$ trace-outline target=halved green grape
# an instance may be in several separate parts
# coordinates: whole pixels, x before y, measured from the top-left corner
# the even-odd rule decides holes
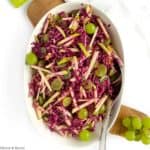
[[[127,140],[131,141],[135,140],[135,131],[126,131],[124,135]]]
[[[30,65],[34,65],[37,64],[38,60],[37,56],[34,54],[36,53],[30,52],[26,55],[26,64]]]
[[[106,106],[107,105],[103,104],[100,109],[99,112],[99,114],[103,114],[106,110]]]
[[[131,117],[125,117],[122,121],[122,125],[125,127],[129,129],[131,128]]]
[[[88,116],[88,110],[85,108],[81,109],[78,113],[78,118],[81,119],[86,119]]]
[[[21,6],[26,2],[29,0],[10,0],[11,4],[15,7],[17,8]]]
[[[38,101],[40,106],[42,106],[44,104],[44,100],[42,96],[39,96]]]
[[[71,103],[72,100],[71,97],[65,97],[63,100],[63,105],[64,107],[68,107]]]
[[[142,122],[143,128],[150,129],[150,117],[147,117],[143,118]]]
[[[63,86],[63,83],[61,79],[59,78],[54,79],[51,83],[51,86],[52,90],[57,91],[61,90]]]
[[[95,24],[91,23],[87,23],[89,24],[86,24],[85,29],[88,34],[94,34],[94,33],[96,29],[96,28]]]
[[[56,63],[59,65],[65,64],[66,63],[70,61],[71,59],[71,57],[65,57],[61,59]]]
[[[107,73],[107,67],[103,64],[99,64],[97,69],[95,71],[95,75],[98,77],[102,77],[106,75]]]
[[[150,144],[150,138],[144,135],[141,137],[141,139],[142,143],[147,145]]]
[[[81,141],[89,141],[91,138],[91,134],[88,130],[84,129],[86,130],[82,130],[79,134],[79,137]]]
[[[132,125],[133,129],[138,130],[142,128],[142,122],[140,118],[138,117],[132,117],[131,120]]]
[[[89,91],[91,91],[93,87],[93,83],[89,80],[84,81],[86,80],[84,80],[82,84],[84,89],[85,89]]]

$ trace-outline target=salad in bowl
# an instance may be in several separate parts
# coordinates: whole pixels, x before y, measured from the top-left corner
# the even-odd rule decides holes
[[[61,11],[56,13],[48,12],[43,19],[41,24],[38,28],[38,32],[33,34],[34,38],[30,43],[31,50],[26,55],[26,63],[30,76],[28,79],[28,97],[30,97],[31,104],[38,119],[51,131],[55,132],[63,136],[79,137],[81,140],[86,141],[90,139],[91,132],[95,131],[96,124],[104,120],[107,109],[107,101],[111,100],[113,102],[120,93],[122,85],[122,74],[121,69],[123,66],[123,62],[116,48],[111,35],[111,30],[112,24],[104,21],[103,20],[100,15],[95,14],[92,6],[87,4],[83,6],[83,4],[79,7],[69,11]],[[117,109],[120,108],[118,104]]]

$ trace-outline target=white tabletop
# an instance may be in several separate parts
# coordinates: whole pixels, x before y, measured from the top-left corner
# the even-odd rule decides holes
[[[0,132],[0,150],[2,146],[16,146],[21,147],[25,146],[25,150],[39,150],[43,149],[48,150],[52,150],[51,143],[53,141],[46,142],[38,133],[35,129],[31,122],[26,109],[24,96],[23,85],[23,74],[24,58],[26,50],[26,46],[33,29],[26,15],[26,9],[28,4],[19,9],[15,9],[5,0],[0,0],[0,46],[0,52],[1,56],[0,61]],[[140,110],[150,115],[150,105],[149,107],[150,99],[150,41],[149,43],[150,35],[150,4],[149,0],[124,0],[126,1],[120,0],[92,0],[92,4],[105,12],[115,24],[119,32],[124,46],[126,73],[125,86],[123,94],[122,103],[131,106]],[[146,146],[138,142],[129,142],[122,138],[113,135],[109,135],[108,142],[108,150],[125,150],[129,149],[144,150],[149,150],[150,146]]]

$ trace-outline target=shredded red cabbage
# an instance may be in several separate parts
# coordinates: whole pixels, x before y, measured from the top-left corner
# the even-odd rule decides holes
[[[99,46],[99,43],[103,43],[109,49],[107,46],[113,47],[111,40],[106,36],[106,32],[108,27],[104,22],[103,25],[106,29],[105,32],[97,20],[100,16],[93,15],[91,6],[88,12],[87,9],[88,6],[81,6],[80,10],[75,10],[71,12],[61,12],[56,15],[50,15],[46,20],[40,33],[36,35],[35,40],[32,44],[32,52],[36,54],[38,61],[37,66],[40,68],[34,69],[32,67],[32,77],[29,86],[29,93],[33,98],[33,103],[36,102],[38,106],[34,107],[36,111],[40,112],[38,117],[43,120],[46,126],[51,130],[65,136],[66,135],[77,136],[81,130],[86,129],[90,131],[94,131],[96,123],[104,118],[106,112],[94,114],[98,102],[106,95],[106,99],[103,105],[106,105],[107,99],[109,96],[113,101],[119,92],[121,85],[121,81],[117,79],[121,76],[120,67],[118,61],[119,57],[116,52],[109,54]],[[98,32],[97,32],[91,48],[89,46],[94,34],[88,34],[84,27],[90,22],[94,24],[98,28]],[[80,119],[78,116],[79,111],[83,108],[87,109],[88,115],[84,119]],[[71,100],[67,106],[63,104],[65,97],[69,97]],[[102,69],[99,69],[100,64],[104,66],[107,71],[104,73]],[[50,78],[49,74],[57,74],[57,72],[62,72],[58,75]],[[73,20],[75,23],[73,27],[76,27],[68,29]],[[58,95],[52,99],[57,90]],[[85,49],[82,47],[78,47],[81,42]],[[88,104],[93,99],[95,99],[89,106]],[[85,81],[85,77],[88,71],[87,79]],[[95,72],[100,70],[100,75]],[[52,91],[48,90],[52,87]],[[72,112],[77,109],[78,111]],[[57,24],[58,28],[55,28]],[[39,74],[40,70],[42,74]],[[113,81],[117,80],[117,83]],[[47,84],[49,84],[49,89]],[[48,67],[50,63],[50,67]]]

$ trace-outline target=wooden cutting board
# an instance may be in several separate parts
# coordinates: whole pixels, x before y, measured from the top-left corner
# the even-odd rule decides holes
[[[43,15],[50,9],[62,3],[64,3],[64,1],[62,0],[33,0],[29,6],[27,10],[27,14],[30,20],[33,25],[34,26],[35,26]],[[117,119],[112,128],[110,131],[111,134],[113,134],[122,136],[125,131],[125,129],[121,124],[123,118],[127,116],[137,116],[141,118],[146,117],[144,116],[148,116],[147,115],[139,111],[134,109],[127,106],[122,105]]]

